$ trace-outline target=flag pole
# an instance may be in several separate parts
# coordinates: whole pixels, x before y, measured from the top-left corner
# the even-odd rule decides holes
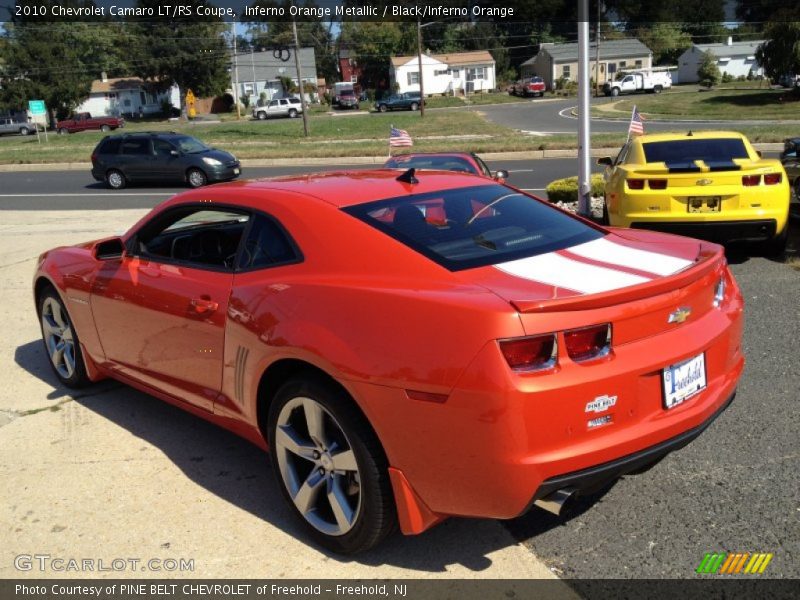
[[[388,157],[391,158],[391,131],[394,129],[393,124],[390,124],[390,133],[388,149]]]
[[[626,144],[630,141],[631,137],[631,125],[633,121],[635,113],[636,113],[636,105],[634,105],[632,111],[631,118],[629,122],[629,126],[627,136]]]

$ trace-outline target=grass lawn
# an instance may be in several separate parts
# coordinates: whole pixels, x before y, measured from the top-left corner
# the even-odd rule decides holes
[[[476,110],[440,111],[431,110],[421,119],[418,113],[404,111],[382,114],[348,114],[343,111],[342,116],[309,115],[310,137],[304,138],[302,119],[279,119],[264,121],[225,121],[221,123],[157,122],[129,123],[123,131],[130,132],[145,130],[174,131],[192,135],[215,147],[233,152],[240,158],[280,158],[374,156],[388,155],[388,133],[391,125],[407,130],[414,139],[416,151],[472,151],[482,153],[576,148],[577,136],[568,134],[544,137],[527,136],[488,122]],[[104,135],[100,132],[83,132],[66,136],[50,135],[48,143],[37,143],[36,137],[7,136],[0,139],[0,164],[71,162],[88,162],[93,149]],[[786,126],[773,125],[738,128],[755,142],[778,142],[786,138]],[[593,148],[607,147],[613,155],[626,139],[626,127],[621,124],[619,133],[595,134],[592,139]]]
[[[593,108],[593,116],[617,116],[625,118],[630,116],[633,105],[637,106],[640,112],[653,119],[672,118],[730,120],[800,120],[800,94],[783,89],[704,90],[697,88],[694,92],[683,90],[654,95],[650,94],[630,96]]]

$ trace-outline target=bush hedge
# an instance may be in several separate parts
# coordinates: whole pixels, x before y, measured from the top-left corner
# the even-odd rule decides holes
[[[578,177],[570,177],[568,178],[556,180],[547,185],[546,190],[550,202],[578,202]],[[602,175],[596,174],[591,175],[591,192],[592,196],[600,197],[604,195],[604,183]]]

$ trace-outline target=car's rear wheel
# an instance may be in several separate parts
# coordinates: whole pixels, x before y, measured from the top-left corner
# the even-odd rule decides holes
[[[296,118],[298,115],[298,111],[295,109],[290,109],[288,112],[288,116],[291,118]]]
[[[264,111],[259,111],[257,114],[257,118],[260,120],[266,120],[267,116],[266,112]]]
[[[39,300],[39,312],[43,342],[52,367],[59,381],[69,387],[75,388],[84,386],[90,382],[87,376],[77,334],[71,322],[68,314],[58,294],[51,288],[42,294]]]
[[[658,85],[654,86],[653,90],[655,94],[658,94],[662,92],[663,88],[661,85]]]
[[[201,170],[197,168],[191,168],[187,173],[187,182],[191,188],[198,188],[203,186],[207,184],[208,180],[206,174]]]
[[[20,135],[25,136],[29,135],[30,131],[27,127],[21,127],[19,131]]]
[[[410,106],[411,110],[414,111],[418,110],[419,106],[418,103],[414,102],[412,102]]]
[[[345,392],[317,377],[292,379],[282,386],[270,406],[268,421],[268,441],[271,449],[273,470],[283,495],[293,512],[302,520],[311,536],[321,545],[335,552],[349,554],[366,550],[374,546],[395,529],[397,518],[388,473],[388,463],[376,435]]]
[[[112,128],[108,125],[102,125],[100,129],[102,132],[106,133],[110,131],[111,129]]]
[[[117,190],[122,189],[126,186],[127,182],[125,177],[123,173],[116,169],[110,169],[106,174],[105,180],[109,188]]]
[[[379,104],[377,108],[378,108],[378,111],[383,113],[387,112],[388,108],[385,104]]]

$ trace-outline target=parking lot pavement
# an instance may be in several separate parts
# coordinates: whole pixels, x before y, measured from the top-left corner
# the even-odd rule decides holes
[[[268,471],[266,455],[245,441],[153,398],[113,382],[105,382],[73,394],[56,384],[42,347],[30,289],[36,257],[45,249],[122,232],[143,214],[144,210],[106,211],[5,211],[0,229],[0,283],[4,301],[0,307],[4,343],[0,348],[0,365],[3,375],[0,396],[0,474],[4,489],[0,512],[0,577],[137,577],[342,578],[456,577],[467,578],[554,578],[553,574],[497,521],[450,520],[419,537],[394,536],[371,554],[345,559],[324,553],[304,540]],[[35,560],[31,571],[17,571],[14,559],[20,555],[47,555],[51,558],[94,560],[94,572],[39,570]],[[193,571],[165,570],[167,559],[193,561]],[[100,559],[105,567],[125,565],[122,571],[98,572]],[[156,559],[163,570],[154,573],[147,569],[149,560]]]

